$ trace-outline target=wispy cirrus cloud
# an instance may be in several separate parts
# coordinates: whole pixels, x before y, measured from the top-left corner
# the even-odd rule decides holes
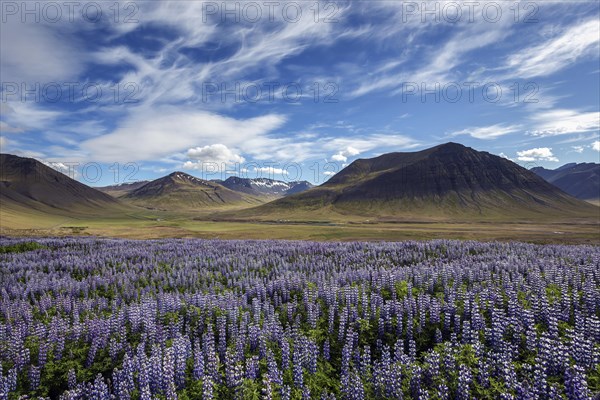
[[[285,121],[285,116],[274,114],[245,119],[237,119],[223,116],[213,113],[178,107],[165,106],[159,108],[153,107],[149,108],[141,107],[125,119],[114,132],[84,141],[80,147],[88,153],[91,159],[108,162],[113,161],[134,161],[159,158],[174,153],[184,151],[198,145],[208,145],[220,142],[227,146],[233,147],[249,139],[261,137],[283,125]]]
[[[600,130],[600,112],[595,111],[591,112],[584,112],[568,109],[554,109],[537,113],[531,116],[533,123],[533,128],[528,133],[535,136],[552,136],[577,133],[591,132]]]
[[[597,55],[600,41],[600,25],[597,18],[590,18],[567,27],[560,35],[519,51],[509,56],[504,65],[498,69],[505,70],[506,78],[530,78],[548,76],[572,65],[579,59]]]
[[[502,136],[520,131],[523,127],[520,125],[513,125],[495,124],[495,125],[475,127],[471,127],[449,133],[448,136],[453,137],[463,135],[468,135],[474,138],[487,140],[494,139],[498,138]]]
[[[166,1],[138,3],[137,24],[112,24],[108,17],[100,23],[2,25],[2,78],[95,82],[105,94],[98,102],[54,104],[16,101],[2,103],[0,129],[6,134],[22,132],[8,137],[10,151],[28,146],[49,156],[110,162],[132,160],[181,165],[187,160],[196,164],[205,159],[276,161],[332,160],[344,163],[359,154],[367,157],[383,152],[413,149],[458,136],[468,145],[492,145],[513,156],[512,139],[528,131],[544,144],[558,153],[571,147],[558,145],[567,139],[589,150],[570,154],[588,156],[592,135],[598,131],[595,90],[599,77],[577,68],[598,57],[597,9],[585,4],[539,3],[539,23],[526,24],[513,18],[515,6],[525,12],[524,3],[481,1],[473,8],[474,21],[464,12],[458,22],[410,11],[408,2],[336,2],[335,23],[315,22],[314,3],[284,1],[274,7],[272,21],[265,9],[259,22],[233,21],[231,14],[222,20],[223,2]],[[440,103],[416,94],[408,103],[401,100],[402,85],[408,82],[425,83],[430,90],[436,83],[471,81],[496,82],[505,93],[500,103],[464,100],[458,104]],[[259,102],[233,101],[234,96],[216,97],[214,101],[204,101],[203,84],[260,85],[273,82],[298,84],[304,91],[297,103],[285,103],[281,88],[274,91],[273,100],[261,95]],[[537,80],[539,102],[525,105],[512,99],[513,80]],[[314,82],[335,84],[337,104],[326,104],[313,100]],[[131,83],[135,84],[135,104],[120,104],[112,99],[114,89]],[[501,6],[503,19],[493,23],[483,18],[482,9],[488,4]],[[294,23],[282,17],[283,8],[292,3],[302,8],[302,18]],[[584,96],[574,96],[573,82],[590,91]],[[438,1],[425,7],[443,9],[454,1]],[[206,14],[207,3],[220,9],[215,15]],[[458,127],[445,135],[448,126]]]

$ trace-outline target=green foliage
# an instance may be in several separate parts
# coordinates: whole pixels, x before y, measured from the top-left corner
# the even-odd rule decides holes
[[[35,242],[24,242],[11,245],[0,246],[0,254],[16,253],[20,253],[32,251],[42,249],[47,249],[47,247],[39,244]]]
[[[185,388],[177,395],[180,400],[202,400],[203,396],[203,380],[193,380],[189,379],[187,383]]]
[[[548,298],[549,304],[553,304],[561,300],[562,296],[561,290],[559,286],[555,284],[548,284],[546,287],[546,294]]]
[[[396,292],[396,293],[399,299],[402,299],[408,296],[408,282],[404,280],[399,282],[396,282],[395,286]]]
[[[600,364],[598,364],[594,370],[592,370],[588,377],[588,386],[592,393],[600,393]],[[600,346],[596,346],[598,350]]]

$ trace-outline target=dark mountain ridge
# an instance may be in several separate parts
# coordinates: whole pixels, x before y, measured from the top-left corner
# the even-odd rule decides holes
[[[96,187],[96,189],[117,198],[125,195],[141,187],[150,182],[151,181],[144,180],[146,181],[125,182],[118,184],[101,187]]]
[[[115,207],[119,207],[123,205],[112,197],[77,181],[55,170],[32,158],[25,158],[8,154],[0,154],[0,197],[3,207],[24,206],[44,211],[51,209],[73,212],[93,212]]]
[[[584,200],[596,200],[600,199],[600,164],[596,163],[570,163],[553,170],[548,169],[541,167],[532,168],[531,171],[567,193],[577,198]]]
[[[261,202],[254,198],[231,190],[214,181],[208,181],[177,171],[166,176],[149,182],[126,194],[121,198],[135,204],[157,208],[172,209],[182,209],[203,208],[213,206],[231,205],[248,203],[253,204],[260,204]]]
[[[280,215],[293,217],[295,211],[301,210],[305,214],[324,214],[334,212],[351,215],[406,217],[413,216],[450,217],[454,216],[499,217],[548,217],[559,214],[576,215],[598,212],[593,207],[570,196],[533,173],[506,159],[484,152],[477,151],[456,143],[448,143],[421,151],[389,153],[370,159],[358,159],[320,186],[299,194],[293,195],[238,214],[242,216]]]

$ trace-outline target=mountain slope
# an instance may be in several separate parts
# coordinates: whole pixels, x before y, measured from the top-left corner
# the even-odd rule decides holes
[[[135,182],[129,182],[113,185],[101,187],[94,188],[102,192],[110,195],[117,198],[125,195],[141,187],[150,182],[151,181],[137,181]]]
[[[261,199],[242,193],[235,192],[215,182],[203,180],[181,172],[175,172],[164,177],[147,183],[120,198],[126,201],[143,207],[169,210],[196,209],[234,205],[254,205],[264,203]]]
[[[82,213],[87,214],[104,212],[108,210],[123,209],[123,205],[111,196],[89,187],[49,167],[34,159],[5,154],[0,154],[0,204],[4,211],[10,209],[22,211],[35,210],[52,214],[57,213],[62,214],[66,212],[72,214]]]
[[[556,186],[565,192],[577,198],[584,200],[592,201],[600,199],[600,164],[594,163],[570,163],[556,169],[552,170],[541,167],[532,168],[531,171],[535,173],[550,183]]]
[[[285,182],[266,178],[258,178],[254,179],[235,177],[230,177],[223,181],[219,181],[220,184],[234,191],[250,194],[256,196],[280,197],[302,192],[309,189],[314,186],[306,181]]]
[[[573,216],[598,215],[597,209],[566,194],[531,172],[506,159],[484,152],[480,152],[455,143],[448,143],[418,152],[390,153],[375,158],[356,160],[321,186],[267,204],[263,206],[229,215],[236,218],[275,218],[280,219],[333,218],[334,214],[353,217],[408,219],[499,218],[546,218],[558,215]]]

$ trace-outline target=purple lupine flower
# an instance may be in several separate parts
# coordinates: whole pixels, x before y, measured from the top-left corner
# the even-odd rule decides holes
[[[68,372],[68,386],[69,390],[75,390],[77,386],[77,379],[75,371],[72,367]]]
[[[208,375],[204,377],[203,384],[203,400],[210,400],[214,398],[213,392],[214,388],[213,387],[213,383],[212,378]]]
[[[238,398],[240,394],[239,390],[242,384],[243,378],[242,366],[237,363],[235,354],[232,350],[228,350],[226,354],[225,367],[226,378],[225,381],[227,386],[234,395],[234,398]]]
[[[565,379],[566,392],[569,399],[576,400],[587,400],[591,399],[591,393],[587,385],[583,368],[575,364],[573,367],[567,369]]]
[[[323,358],[328,361],[330,360],[330,344],[329,339],[326,339],[323,345]]]
[[[194,379],[199,380],[204,377],[204,354],[201,348],[199,340],[197,341],[193,351],[194,361],[193,367],[193,371],[192,375]]]
[[[254,355],[253,355],[246,359],[246,364],[245,375],[246,379],[254,380],[258,379],[259,375],[259,361],[258,356]]]
[[[273,398],[273,390],[271,382],[268,376],[269,375],[264,375],[263,378],[263,386],[261,392],[264,400],[272,400]]]
[[[466,365],[462,364],[460,366],[458,381],[458,384],[456,398],[460,400],[467,400],[471,398],[470,393],[470,389],[472,377],[471,373],[469,369]]]
[[[31,365],[30,367],[29,376],[30,390],[34,391],[38,389],[40,382],[40,368],[37,366]]]
[[[101,374],[98,374],[91,388],[90,393],[90,399],[95,400],[110,400],[109,388],[104,381]]]

